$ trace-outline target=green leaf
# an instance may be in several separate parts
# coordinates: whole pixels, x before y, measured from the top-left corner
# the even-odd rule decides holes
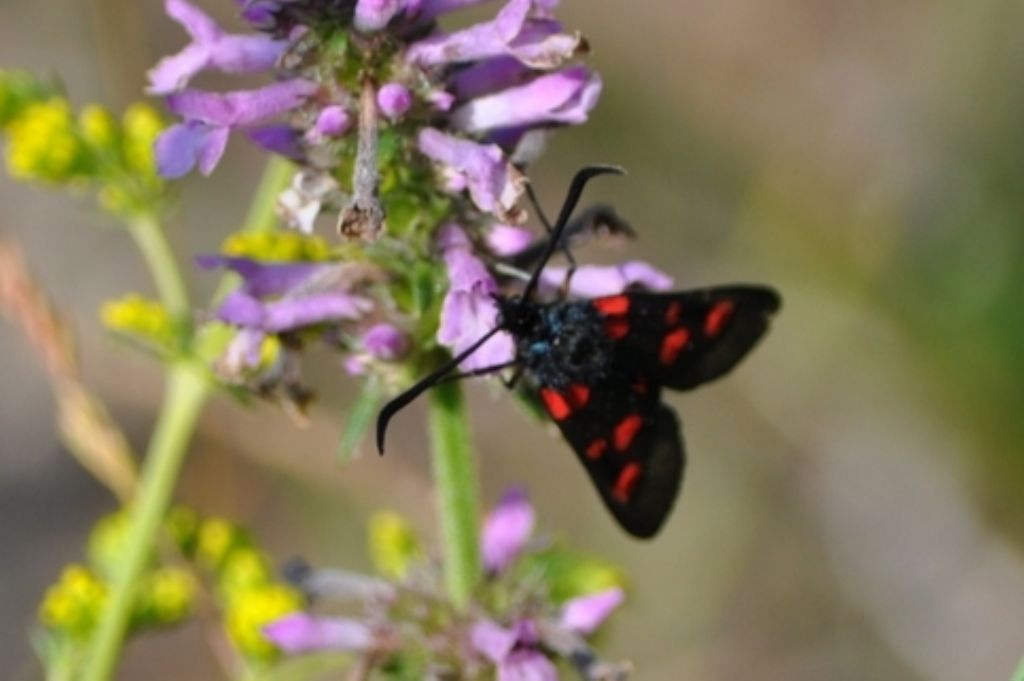
[[[365,382],[363,389],[353,405],[343,430],[337,450],[336,463],[342,466],[352,460],[358,447],[362,442],[371,422],[375,416],[382,397],[381,389],[376,379],[370,377]]]

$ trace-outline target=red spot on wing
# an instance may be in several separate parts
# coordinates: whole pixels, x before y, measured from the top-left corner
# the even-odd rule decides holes
[[[606,321],[603,328],[606,335],[613,340],[619,340],[629,334],[630,326],[628,320],[621,318],[612,318]]]
[[[628,296],[624,295],[619,295],[615,296],[599,298],[593,300],[593,304],[600,312],[606,316],[618,316],[625,315],[630,310],[630,300]]]
[[[585,452],[587,457],[592,460],[598,460],[604,453],[608,446],[607,440],[603,438],[599,438],[590,443],[587,447]]]
[[[616,449],[623,452],[629,449],[635,437],[643,425],[643,420],[638,414],[632,414],[623,418],[615,427],[613,433],[613,438]]]
[[[684,349],[690,338],[690,334],[688,330],[684,328],[680,328],[667,334],[663,339],[660,350],[659,356],[659,360],[663,365],[668,366],[674,364],[682,350]]]
[[[540,391],[540,396],[549,414],[557,421],[563,420],[571,414],[572,408],[564,396],[555,390],[548,388],[542,388]]]
[[[630,462],[622,469],[617,478],[613,488],[613,496],[621,503],[628,503],[635,489],[642,471],[641,465],[636,462]]]
[[[726,324],[732,316],[735,309],[735,304],[729,300],[724,300],[715,304],[708,313],[705,319],[704,328],[705,334],[709,337],[715,337],[723,330]]]
[[[682,310],[682,305],[680,302],[676,301],[670,304],[666,310],[664,318],[665,324],[670,327],[674,327],[680,322]]]
[[[577,408],[583,408],[589,401],[591,396],[591,392],[589,387],[583,384],[575,383],[568,386],[568,398],[572,405]]]

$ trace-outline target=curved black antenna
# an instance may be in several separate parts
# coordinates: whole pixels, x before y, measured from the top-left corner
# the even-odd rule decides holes
[[[465,359],[476,351],[488,340],[501,330],[502,326],[496,326],[484,335],[465,350],[400,394],[387,403],[379,412],[376,430],[376,442],[379,455],[383,455],[385,434],[389,421],[395,414],[414,400],[421,394],[437,383],[442,377],[456,367]]]
[[[587,182],[594,177],[605,174],[625,174],[625,170],[618,166],[606,165],[585,166],[577,172],[572,181],[564,202],[550,234],[547,246],[522,294],[522,299],[529,299],[536,288],[542,271],[558,246],[564,231],[573,211],[578,203]]]

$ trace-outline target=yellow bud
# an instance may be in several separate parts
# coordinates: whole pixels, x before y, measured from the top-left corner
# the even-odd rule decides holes
[[[79,564],[72,564],[65,567],[58,581],[47,590],[39,610],[39,617],[42,623],[52,629],[59,630],[76,637],[83,638],[89,635],[96,623],[98,616],[107,598],[107,586],[95,575],[85,567]]]
[[[227,255],[273,261],[286,262],[321,261],[328,259],[331,254],[331,248],[325,240],[315,235],[308,235],[293,231],[247,233],[243,232],[230,235],[222,244],[222,252]]]
[[[220,593],[227,602],[254,588],[270,582],[272,578],[272,570],[263,555],[257,550],[248,546],[238,546],[229,552],[223,562],[218,574],[218,585]]]
[[[135,103],[126,110],[123,118],[124,140],[124,152],[126,161],[129,167],[138,171],[151,175],[155,175],[155,159],[153,149],[156,139],[164,128],[165,124],[159,113],[151,106],[145,103]]]
[[[202,521],[199,528],[196,553],[199,561],[205,566],[211,569],[217,569],[229,550],[236,541],[237,531],[235,527],[225,519],[213,517]]]
[[[172,567],[157,569],[144,582],[141,594],[141,607],[156,623],[171,624],[184,620],[190,613],[196,596],[196,586],[190,574],[183,569]]]
[[[167,530],[178,546],[186,555],[191,555],[196,542],[200,520],[198,514],[193,510],[185,506],[177,505],[169,511],[166,521]]]
[[[260,348],[260,367],[265,368],[270,366],[276,362],[280,354],[282,348],[280,339],[276,336],[266,336],[262,342]]]
[[[106,109],[96,104],[84,107],[79,114],[79,125],[83,138],[94,147],[100,150],[107,150],[113,147],[117,140],[118,134],[117,122],[111,113]]]
[[[371,558],[377,570],[382,574],[391,578],[400,579],[405,576],[411,563],[422,555],[422,550],[412,528],[401,515],[393,512],[377,512],[369,520],[369,547]]]
[[[67,101],[61,98],[54,98],[27,106],[8,126],[7,166],[12,177],[25,180],[39,180],[56,183],[65,182],[75,174],[82,174],[86,169],[79,161],[83,160],[83,146],[76,134],[73,118]]]
[[[101,306],[100,317],[104,325],[111,331],[137,337],[159,348],[167,348],[175,342],[175,326],[167,310],[160,302],[144,298],[137,294],[130,294],[120,299],[108,301]]]
[[[100,519],[94,526],[89,536],[87,552],[91,563],[102,574],[109,578],[121,560],[125,541],[130,522],[130,516],[125,508]]]
[[[273,583],[258,587],[241,594],[230,603],[225,614],[225,624],[228,635],[238,650],[246,657],[261,660],[268,660],[273,658],[277,651],[273,645],[263,634],[262,629],[272,622],[286,615],[301,609],[303,605],[302,598],[294,589],[280,583]]]

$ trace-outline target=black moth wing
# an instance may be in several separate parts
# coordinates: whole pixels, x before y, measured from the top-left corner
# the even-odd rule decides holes
[[[588,384],[571,384],[561,389],[543,385],[538,389],[541,402],[579,458],[609,511],[626,532],[638,538],[649,538],[657,533],[671,510],[680,488],[685,466],[685,454],[678,420],[673,410],[660,402],[658,385],[609,366],[609,372],[595,382]]]
[[[765,333],[771,316],[780,308],[780,296],[770,287],[738,284],[670,293],[630,293],[594,299],[593,303],[603,317],[605,333],[615,339],[615,360],[637,373],[672,389],[687,390],[726,374],[751,350]]]

